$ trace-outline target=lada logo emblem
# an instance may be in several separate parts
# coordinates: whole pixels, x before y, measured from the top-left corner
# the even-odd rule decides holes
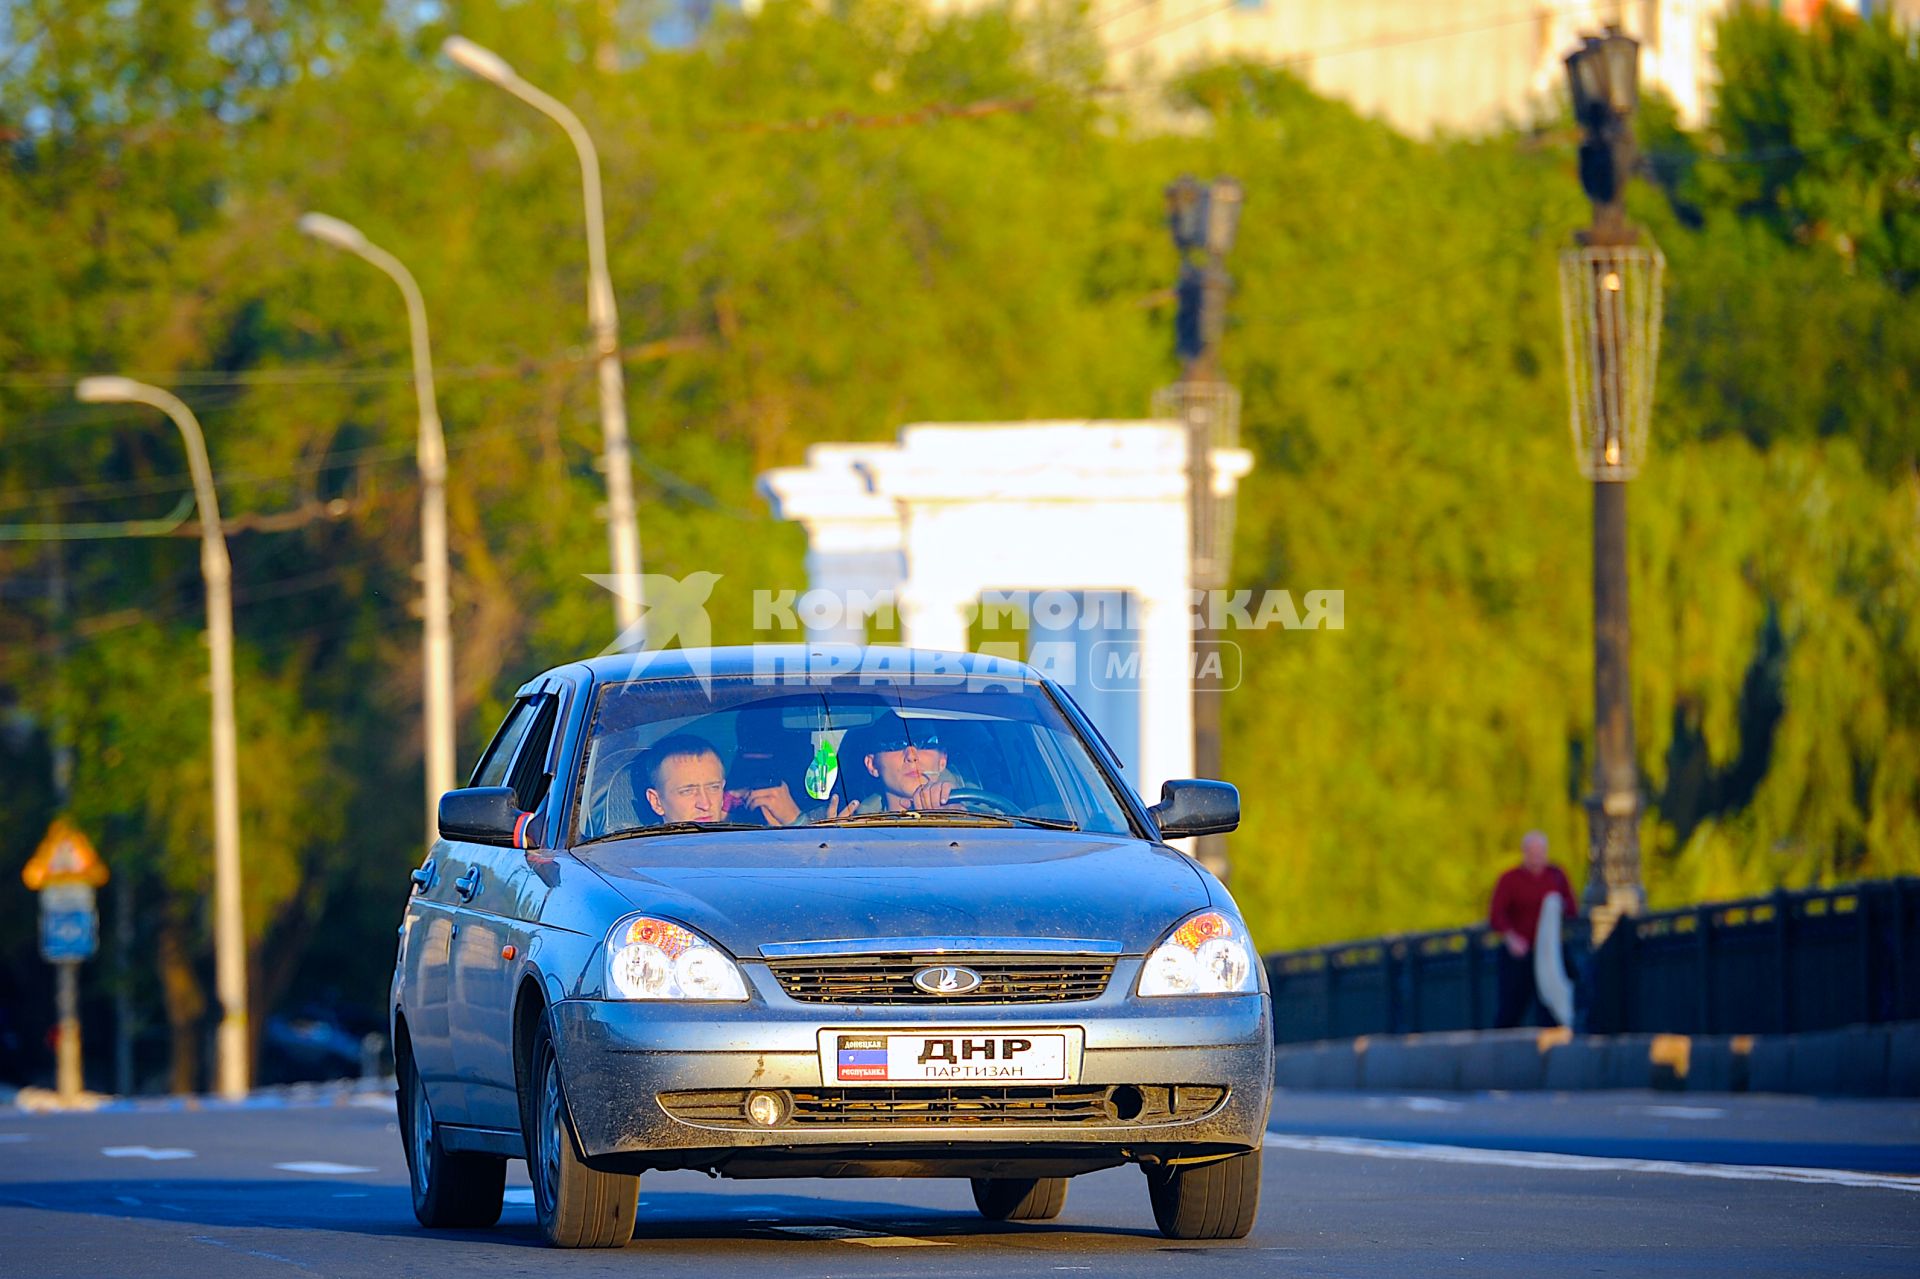
[[[975,991],[982,983],[982,976],[969,968],[954,966],[934,966],[919,970],[912,978],[913,984],[923,992],[939,995],[960,995]]]

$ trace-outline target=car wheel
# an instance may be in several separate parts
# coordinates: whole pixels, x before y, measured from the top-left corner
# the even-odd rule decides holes
[[[971,1178],[974,1200],[982,1216],[990,1220],[1009,1221],[1042,1221],[1057,1218],[1067,1199],[1068,1179],[1064,1177],[1048,1178]]]
[[[1256,1150],[1205,1165],[1146,1169],[1154,1215],[1160,1231],[1169,1238],[1188,1240],[1244,1238],[1251,1230],[1257,1216],[1261,1178],[1261,1152]]]
[[[531,1104],[522,1107],[529,1129],[525,1134],[537,1221],[550,1244],[565,1248],[618,1248],[629,1242],[634,1231],[640,1179],[637,1175],[610,1174],[591,1169],[582,1162],[568,1116],[557,1059],[544,1017],[535,1034],[531,1055]]]
[[[399,1082],[398,1101],[400,1131],[409,1172],[414,1212],[421,1225],[431,1228],[468,1228],[493,1226],[502,1212],[506,1158],[446,1151],[441,1144],[440,1132],[409,1047],[403,1047],[398,1067]]]

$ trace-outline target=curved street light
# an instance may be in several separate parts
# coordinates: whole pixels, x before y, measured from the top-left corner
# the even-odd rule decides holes
[[[426,842],[430,847],[436,834],[439,797],[455,787],[454,707],[450,618],[449,558],[446,506],[447,457],[434,388],[427,320],[423,299],[410,271],[396,257],[367,240],[363,233],[349,223],[322,213],[309,212],[298,218],[298,229],[314,239],[357,256],[388,275],[400,289],[408,313],[418,414],[417,463],[421,481],[421,554],[423,593],[424,723],[425,746]]]
[[[206,591],[211,675],[214,830],[216,988],[222,1011],[218,1028],[218,1093],[231,1100],[246,1096],[250,1078],[248,1015],[247,958],[244,927],[234,705],[231,568],[203,433],[191,409],[167,391],[123,377],[99,376],[80,379],[75,388],[76,398],[85,403],[141,403],[160,410],[170,417],[183,435],[201,523],[201,562]]]
[[[608,269],[600,168],[596,148],[580,119],[564,104],[521,78],[501,56],[457,34],[444,39],[441,51],[458,66],[519,98],[559,124],[575,146],[581,167],[589,259],[589,317],[596,349],[612,567],[616,582],[614,606],[621,647],[640,648],[644,637],[640,546],[632,485],[630,449],[615,300]]]

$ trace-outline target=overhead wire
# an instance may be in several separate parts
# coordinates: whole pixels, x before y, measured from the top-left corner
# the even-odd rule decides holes
[[[404,363],[380,367],[356,364],[303,368],[221,370],[145,370],[122,371],[125,376],[169,387],[245,387],[257,385],[301,385],[339,383],[410,382],[415,375]],[[434,382],[496,379],[528,376],[567,364],[586,365],[596,362],[599,356],[578,345],[555,355],[506,362],[434,368]],[[621,352],[622,359],[645,362],[702,349],[710,342],[701,334],[681,334],[626,347]],[[0,387],[56,390],[70,388],[89,372],[49,372],[38,374],[15,373],[0,377]]]

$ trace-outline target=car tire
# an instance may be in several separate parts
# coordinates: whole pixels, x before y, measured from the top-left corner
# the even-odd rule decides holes
[[[1261,1182],[1261,1152],[1256,1150],[1204,1165],[1146,1169],[1155,1220],[1163,1236],[1183,1240],[1242,1239],[1251,1231],[1257,1215]]]
[[[550,1032],[543,1017],[534,1035],[531,1054],[530,1097],[522,1109],[536,1217],[547,1242],[560,1248],[619,1248],[630,1242],[635,1226],[640,1176],[596,1171],[583,1163],[566,1107],[562,1082]]]
[[[414,1213],[422,1226],[430,1228],[482,1228],[496,1224],[502,1212],[506,1165],[505,1157],[446,1152],[409,1045],[403,1046],[397,1067],[399,1123],[409,1175]]]
[[[973,1198],[982,1216],[995,1221],[1043,1221],[1055,1219],[1064,1208],[1068,1190],[1068,1178],[976,1178],[971,1179]]]

